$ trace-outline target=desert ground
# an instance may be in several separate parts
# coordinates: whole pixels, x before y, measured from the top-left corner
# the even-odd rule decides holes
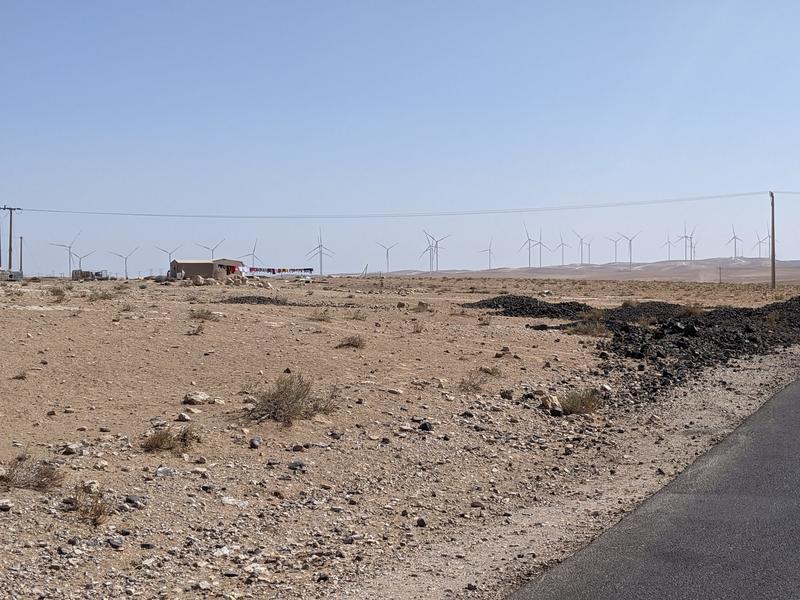
[[[754,283],[700,283],[513,278],[491,277],[274,279],[270,287],[112,282],[35,281],[0,285],[0,462],[0,596],[7,598],[501,598],[518,584],[572,554],[666,483],[800,373],[793,302],[800,285],[783,283],[776,292]],[[573,328],[569,317],[503,316],[498,309],[464,307],[467,303],[520,296],[531,299],[525,311],[572,301],[600,311]],[[274,409],[280,392],[299,382],[311,385],[296,411]],[[625,322],[609,321],[602,308],[637,313]],[[679,305],[647,313],[648,300]]]

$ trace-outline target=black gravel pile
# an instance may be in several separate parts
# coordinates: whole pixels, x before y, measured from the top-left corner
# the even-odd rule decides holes
[[[663,302],[651,301],[652,302],[630,303],[625,303],[619,307],[603,310],[603,319],[607,321],[615,321],[629,323],[664,322],[670,320],[683,318],[689,315],[685,306]]]
[[[598,345],[605,372],[630,370],[629,358],[639,362],[636,377],[628,377],[627,391],[636,399],[653,398],[660,389],[683,382],[702,369],[726,364],[730,360],[748,356],[768,354],[780,349],[800,343],[800,297],[773,304],[756,309],[723,307],[696,315],[684,313],[681,318],[664,319],[653,326],[646,326],[609,319],[604,322],[614,335],[611,339]]]
[[[286,306],[293,305],[283,298],[268,296],[242,295],[244,296],[235,296],[218,301],[223,304],[240,304],[263,305],[273,305]]]
[[[580,318],[584,314],[593,310],[591,306],[576,302],[547,302],[531,297],[508,294],[461,305],[466,308],[487,309],[497,310],[499,315],[513,317],[544,318],[571,320]]]

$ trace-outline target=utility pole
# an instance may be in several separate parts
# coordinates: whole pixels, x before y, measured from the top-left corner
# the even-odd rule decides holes
[[[769,192],[771,205],[771,280],[771,289],[776,290],[776,249],[775,226],[775,201],[774,192]]]
[[[23,238],[21,235],[19,239],[20,240],[19,244],[19,269],[20,273],[23,273]]]
[[[4,204],[1,209],[9,212],[9,226],[8,249],[8,269],[11,270],[13,269],[13,265],[12,261],[13,255],[13,216],[15,211],[20,210],[20,207],[11,207]],[[0,267],[2,266],[2,262],[0,259]]]

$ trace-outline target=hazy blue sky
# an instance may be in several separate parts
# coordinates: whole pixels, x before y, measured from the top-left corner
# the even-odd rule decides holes
[[[800,190],[798,150],[800,143],[800,5],[794,2],[689,1],[685,2],[392,2],[0,1],[0,202],[26,207],[243,214],[452,210],[618,201],[773,189]],[[131,260],[131,271],[164,268],[166,260],[152,246],[185,244],[184,257],[205,256],[193,242],[213,243],[227,237],[218,254],[243,255],[258,236],[260,257],[270,266],[302,266],[320,225],[336,259],[328,264],[334,272],[382,267],[383,253],[374,241],[397,242],[393,268],[425,268],[423,228],[453,235],[442,254],[441,268],[484,266],[486,257],[478,252],[493,237],[497,265],[524,264],[522,216],[504,216],[354,221],[179,221],[21,214],[16,232],[26,236],[28,271],[66,271],[65,254],[47,242],[69,240],[81,229],[77,252],[98,251],[85,266],[118,270],[122,262],[106,252],[143,247]],[[698,227],[700,257],[723,255],[732,223],[750,247],[767,223],[767,198],[667,207],[538,214],[524,217],[532,231],[544,226],[546,243],[567,233],[576,258],[573,228],[594,239],[593,260],[610,260],[610,245],[602,239],[616,231],[643,231],[638,257],[656,260],[667,231],[676,233],[686,220]],[[780,198],[780,256],[800,256],[798,195]]]

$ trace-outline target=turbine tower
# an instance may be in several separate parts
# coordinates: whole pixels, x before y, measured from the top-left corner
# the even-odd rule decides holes
[[[251,257],[251,268],[255,268],[255,262],[256,258],[259,262],[264,262],[255,254],[258,242],[258,238],[256,238],[253,246],[251,252],[237,257],[239,259],[247,257]]]
[[[580,259],[580,265],[584,265],[584,256],[583,252],[584,248],[584,238],[578,234],[578,233],[573,230],[573,232],[578,239],[579,243]]]
[[[561,265],[564,266],[565,264],[565,248],[569,248],[570,246],[564,242],[563,235],[564,234],[560,234],[560,243],[556,245],[553,249],[553,251],[561,250]]]
[[[769,235],[763,238],[759,234],[757,230],[756,232],[757,243],[752,247],[758,249],[758,257],[762,259],[762,246],[767,245],[768,250]],[[769,257],[769,252],[767,249],[767,257]]]
[[[540,227],[539,237],[532,246],[539,248],[539,262],[538,266],[541,270],[542,266],[542,248],[547,249],[549,252],[550,250],[542,241],[542,228]]]
[[[323,242],[322,232],[320,228],[318,236],[318,244],[311,250],[307,254],[307,259],[318,256],[319,260],[319,275],[323,276],[323,257],[333,258],[333,251],[326,247]]]
[[[526,225],[523,221],[524,230],[525,228],[526,239],[518,251],[518,252],[527,246],[528,254],[528,269],[531,269],[531,249],[533,244],[535,240],[533,240],[530,236]]]
[[[613,245],[614,251],[614,264],[618,264],[618,243],[623,239],[620,237],[616,238],[606,237],[606,239],[610,241]]]
[[[667,231],[666,242],[661,246],[662,248],[667,247],[667,262],[671,261],[671,248],[679,242],[675,241],[671,241],[669,234]]]
[[[445,249],[438,244],[442,241],[452,236],[448,234],[440,238],[436,238],[432,235],[427,232],[428,231],[423,230],[429,241],[429,243],[432,247],[432,255],[431,259],[432,265],[432,271],[439,272],[439,249]]]
[[[492,239],[490,238],[487,249],[480,250],[481,253],[487,253],[488,261],[488,270],[492,270],[492,258],[493,254],[492,247]]]
[[[225,237],[216,244],[217,245],[212,246],[208,246],[201,244],[197,243],[195,244],[210,251],[211,255],[211,260],[213,261],[215,257],[215,252],[218,247],[225,241]]]
[[[629,267],[632,271],[633,259],[632,261],[633,251],[633,242],[641,233],[640,231],[631,237],[624,234],[618,232],[618,234],[628,242],[629,258]]]
[[[434,267],[434,247],[430,237],[426,232],[426,237],[428,244],[426,248],[420,255],[420,259],[427,253],[429,256],[429,273],[433,273]]]
[[[138,246],[131,251],[131,252],[126,255],[121,254],[114,252],[108,252],[123,259],[124,263],[124,271],[125,279],[128,280],[128,259],[138,250]]]
[[[738,252],[738,244],[744,240],[737,236],[734,226],[732,226],[732,230],[733,236],[728,241],[725,245],[729,245],[733,244],[733,260],[736,261],[739,255]]]
[[[388,275],[389,271],[389,264],[390,266],[389,260],[390,250],[399,244],[397,243],[392,244],[387,246],[379,242],[375,243],[385,250],[386,272]]]
[[[72,277],[71,276],[73,263],[72,262],[73,253],[72,248],[75,242],[78,238],[82,232],[79,231],[69,244],[50,243],[50,245],[65,248],[68,253],[68,269],[69,267],[68,276]],[[10,264],[8,268],[11,268]]]

